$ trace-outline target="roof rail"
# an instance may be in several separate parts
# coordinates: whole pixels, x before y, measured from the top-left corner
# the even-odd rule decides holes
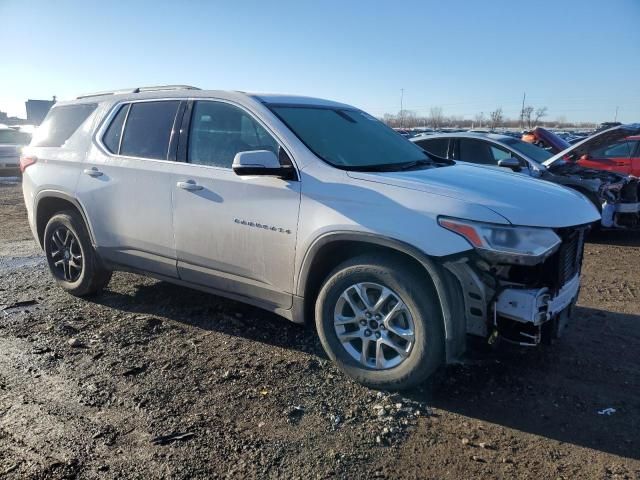
[[[112,91],[103,91],[85,94],[76,97],[76,99],[90,98],[90,97],[110,95],[125,94],[147,92],[155,91],[174,90],[200,90],[200,88],[192,86],[186,85],[158,85],[160,86],[137,87],[138,88],[116,90]]]
[[[174,90],[200,90],[200,88],[194,86],[184,85],[158,85],[160,86],[138,87],[134,93],[153,91]]]

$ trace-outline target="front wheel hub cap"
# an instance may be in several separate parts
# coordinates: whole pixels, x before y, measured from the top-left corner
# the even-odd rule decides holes
[[[396,367],[408,358],[415,342],[415,329],[413,317],[406,305],[399,295],[384,285],[370,282],[362,282],[350,286],[342,292],[334,308],[334,326],[335,332],[342,346],[349,355],[363,366],[371,369],[382,370]],[[362,322],[363,317],[369,321]]]

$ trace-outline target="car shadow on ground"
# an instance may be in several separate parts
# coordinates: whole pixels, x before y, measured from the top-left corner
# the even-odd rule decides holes
[[[165,317],[177,322],[204,330],[242,337],[246,339],[286,349],[292,349],[327,359],[313,329],[289,321],[280,316],[262,309],[211,294],[161,281],[149,284],[150,280],[140,277],[140,284],[134,286],[135,290],[131,295],[108,289],[91,300],[97,303],[124,312],[140,315]]]
[[[640,376],[637,367],[638,340],[640,336],[640,316],[615,313],[580,307],[576,312],[574,328],[553,345],[530,349],[503,346],[494,350],[474,340],[464,363],[443,368],[434,379],[404,394],[413,399],[423,401],[436,408],[486,422],[571,444],[633,458],[640,459],[640,450],[636,433],[640,427]],[[234,301],[164,282],[149,283],[143,279],[130,295],[108,290],[93,301],[106,306],[127,313],[163,317],[204,330],[213,331],[286,349],[296,350],[322,359],[326,358],[313,328],[304,328],[263,310]],[[597,413],[610,406],[617,411],[610,416]]]
[[[620,314],[578,306],[575,316],[575,325],[553,345],[529,349],[502,347],[496,350],[478,346],[470,352],[470,360],[465,364],[446,367],[440,374],[440,381],[424,385],[410,392],[411,399],[426,401],[434,407],[475,419],[566,443],[640,460],[640,441],[637,435],[640,425],[640,376],[638,369],[640,332],[640,315]],[[606,408],[616,409],[607,415]]]

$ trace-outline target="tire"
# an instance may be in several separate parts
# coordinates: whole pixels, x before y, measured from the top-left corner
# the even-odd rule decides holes
[[[98,257],[91,243],[89,234],[82,218],[76,211],[68,210],[56,214],[50,218],[45,228],[43,240],[43,245],[50,271],[56,282],[60,287],[72,295],[80,297],[94,294],[100,291],[109,283],[112,272],[104,266]]]
[[[389,256],[363,255],[342,263],[328,276],[317,298],[315,312],[317,330],[322,344],[328,356],[348,375],[363,385],[376,389],[399,390],[410,388],[424,381],[442,365],[444,358],[444,341],[442,311],[434,288],[424,272],[419,271],[401,260],[391,260]],[[379,310],[367,308],[361,300],[365,295],[370,306],[382,298],[384,288],[405,305],[398,304],[398,312],[393,316],[394,299],[390,294]],[[366,355],[362,354],[364,343],[360,338],[369,339]],[[339,318],[339,322],[350,322],[345,325],[335,325],[335,318]],[[376,311],[382,319],[371,323],[371,318],[375,319]],[[383,358],[379,363],[379,347]],[[368,313],[374,317],[361,318]],[[389,347],[388,341],[394,344],[394,348]],[[346,300],[345,294],[351,299],[351,303]],[[351,336],[356,338],[345,343]],[[407,356],[399,355],[402,350]],[[375,298],[378,291],[381,297]],[[413,338],[409,335],[413,329]]]

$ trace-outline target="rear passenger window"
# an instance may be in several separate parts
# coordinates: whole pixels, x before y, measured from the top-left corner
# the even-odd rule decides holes
[[[31,146],[42,147],[61,147],[65,143],[93,112],[96,108],[98,104],[79,104],[55,107],[53,107],[49,112],[41,125],[36,129]]]
[[[111,153],[118,154],[119,150],[123,124],[126,117],[129,105],[122,105],[117,114],[113,119],[106,132],[103,138],[103,142],[105,146]]]
[[[156,102],[148,102],[132,103],[130,109],[125,128],[120,150],[120,155],[154,159],[166,160],[174,121],[180,101],[158,101]]]
[[[448,140],[447,138],[435,138],[416,142],[418,145],[429,153],[442,158],[447,158]]]

